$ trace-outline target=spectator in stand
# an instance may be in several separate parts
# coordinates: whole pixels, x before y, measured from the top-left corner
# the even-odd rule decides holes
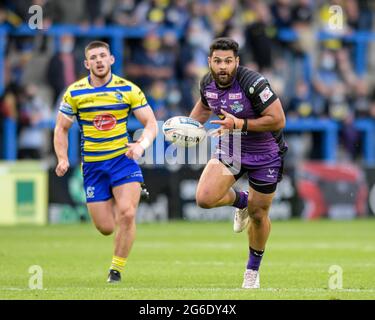
[[[352,66],[349,55],[349,49],[344,48],[337,51],[336,55],[338,70],[347,88],[346,93],[350,105],[350,109],[354,114],[355,117],[362,117],[369,116],[369,81],[368,76],[364,75],[360,77],[356,74]]]
[[[157,80],[153,82],[152,82],[147,91],[146,98],[153,110],[155,115],[156,120],[164,120],[168,119],[168,114],[166,98],[167,98],[167,86],[165,82],[163,81]]]
[[[166,10],[165,26],[175,28],[179,30],[183,31],[186,27],[190,16],[189,9],[188,4],[189,6],[189,1],[187,0],[174,0],[176,1],[171,1],[169,5]]]
[[[308,85],[303,79],[299,79],[295,84],[296,88],[294,89],[295,94],[290,101],[286,110],[287,118],[291,120],[294,119],[299,119],[313,117],[313,110],[311,98]],[[286,139],[288,142],[289,150],[285,161],[287,161],[291,166],[295,166],[306,158],[311,148],[311,144],[312,134],[308,132],[295,132],[291,133],[286,133]]]
[[[183,101],[184,105],[181,105],[181,110],[184,110],[183,113],[187,113],[191,110],[188,110],[189,106],[193,104],[192,90],[198,73],[194,65],[191,65],[191,55],[189,50],[185,51],[180,45],[176,36],[173,32],[166,32],[163,37],[163,51],[167,58],[173,65],[175,74],[175,78],[168,82],[168,93],[167,97],[168,107],[176,109],[174,106],[174,102],[178,100],[178,102]]]
[[[152,83],[147,95],[147,99],[152,107],[155,114],[156,120],[166,120],[169,118],[174,116],[187,115],[188,111],[183,109],[183,106],[181,106],[181,94],[179,88],[176,86],[168,87],[164,81],[157,80]]]
[[[85,0],[84,7],[84,9],[86,12],[87,21],[89,25],[103,26],[105,23],[105,17],[104,13],[103,8],[104,3],[102,2],[105,0]]]
[[[54,100],[55,101],[64,89],[69,85],[74,82],[77,78],[80,63],[74,52],[75,40],[73,36],[69,34],[66,34],[61,37],[60,42],[60,46],[57,53],[53,55],[49,63],[47,70],[47,79],[53,90]]]
[[[346,15],[347,24],[349,31],[367,31],[371,30],[372,26],[372,13],[368,6],[367,1],[349,0],[345,0],[344,7]]]
[[[313,25],[313,16],[314,14],[313,9],[314,3],[310,0],[298,0],[296,5],[292,8],[292,29],[296,32],[298,36],[298,40],[294,44],[294,49],[295,53],[299,55],[310,54],[313,52],[316,41]]]
[[[74,24],[76,25],[87,24],[88,20],[87,12],[85,9],[85,0],[53,0],[48,2],[51,4],[49,9],[51,13],[51,17],[54,24],[56,23],[61,24]]]
[[[4,121],[6,119],[10,119],[14,121],[14,122],[17,121],[18,116],[17,107],[17,98],[15,90],[16,89],[12,87],[14,86],[8,86],[5,90],[3,94],[0,98],[0,131],[1,135],[0,140],[0,160],[4,155],[3,139]]]
[[[290,99],[289,106],[286,111],[288,117],[293,118],[305,118],[314,116],[313,111],[313,107],[309,90],[308,84],[301,78],[296,84],[295,95]]]
[[[155,32],[149,32],[142,41],[142,47],[138,50],[134,50],[131,61],[128,64],[126,74],[133,80],[146,90],[151,85],[154,80],[175,81],[175,73],[174,62],[170,56],[165,54],[162,50],[162,40]]]
[[[346,0],[344,4],[344,10],[346,25],[346,33],[351,34],[360,31],[370,31],[372,26],[372,19],[371,12],[366,6],[364,2],[362,1],[363,4],[361,8],[357,0]],[[356,56],[356,44],[349,42],[344,42],[344,46],[349,49],[349,57],[352,64],[356,63],[355,62]]]
[[[167,101],[168,118],[175,116],[182,115],[188,116],[190,110],[188,109],[189,107],[186,102],[185,100],[182,100],[182,96],[180,91],[178,87],[176,86],[172,86],[169,90],[167,96],[166,103]]]
[[[375,119],[375,87],[373,87],[371,93],[372,91],[372,93],[369,98],[370,100],[369,110],[369,114],[372,119]]]
[[[48,104],[44,101],[42,99],[38,92],[39,88],[35,85],[28,85],[21,94],[20,99],[20,108],[19,112],[20,116],[19,122],[21,127],[20,131],[18,144],[19,150],[19,159],[40,159],[44,156],[44,152],[48,150],[49,142],[47,131],[46,129],[38,126],[44,121],[49,120],[51,115]]]
[[[355,91],[352,93],[351,91],[350,100],[351,108],[355,113],[355,118],[361,118],[372,117],[371,112],[372,112],[371,107],[370,95],[369,88],[369,83],[368,79],[364,78],[359,78],[356,84]]]
[[[214,0],[208,2],[209,12],[215,12],[215,14],[210,14],[209,16],[211,25],[214,32],[215,36],[220,36],[224,35],[226,30],[233,22],[235,18],[235,9],[237,4],[237,0]]]
[[[277,34],[276,35],[277,43],[280,47],[278,51],[280,51],[284,54],[289,51],[293,43],[279,38],[281,30],[290,29],[292,26],[293,21],[292,18],[292,7],[291,0],[276,0],[271,3],[270,8],[273,24],[276,29]]]
[[[334,92],[336,92],[342,81],[338,72],[337,67],[335,55],[334,51],[323,48],[320,55],[319,64],[314,75],[312,83],[314,91],[314,114],[320,116],[327,115],[328,104]]]
[[[125,26],[134,26],[139,24],[139,18],[136,13],[136,8],[137,8],[135,0],[117,0],[112,11],[110,22],[118,25]]]
[[[252,52],[254,62],[257,64],[257,70],[262,73],[267,72],[271,69],[272,65],[273,32],[272,19],[269,9],[265,3],[257,2],[254,7],[255,18],[254,22],[248,25],[245,30],[246,42],[246,46],[248,50]]]
[[[348,93],[350,92],[350,85],[345,80],[345,74],[340,73],[337,61],[338,52],[343,52],[323,49],[321,59],[321,63],[313,81],[313,86],[315,90],[314,95],[314,111],[321,116],[325,116],[337,121],[342,124],[341,137],[341,141],[344,148],[342,158],[353,160],[358,152],[357,147],[359,139],[359,135],[354,125],[354,110],[350,109]]]
[[[165,25],[166,19],[166,11],[170,2],[169,0],[142,0],[137,6],[136,10],[136,14],[139,20],[139,23],[146,26],[150,28],[154,28],[156,27]]]
[[[290,28],[292,24],[292,10],[291,1],[289,0],[278,0],[271,2],[271,11],[274,21],[274,23],[278,30],[283,29]]]
[[[195,76],[199,77],[204,75],[207,71],[207,62],[208,52],[207,43],[211,42],[214,36],[213,30],[207,15],[209,7],[202,2],[194,2],[190,4],[192,13],[187,26],[184,36],[184,41],[182,54],[185,54],[184,60],[189,55],[188,61],[190,61],[190,69],[189,73],[195,73]]]

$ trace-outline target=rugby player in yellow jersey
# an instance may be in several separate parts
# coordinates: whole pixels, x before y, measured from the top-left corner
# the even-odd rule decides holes
[[[121,281],[121,275],[135,238],[136,228],[135,220],[136,210],[139,203],[143,178],[141,170],[135,160],[139,159],[145,150],[153,141],[157,133],[157,123],[153,112],[140,88],[131,82],[116,75],[111,72],[111,65],[115,62],[107,43],[99,41],[92,41],[85,49],[85,66],[89,71],[89,76],[77,81],[68,87],[62,99],[56,123],[54,134],[54,147],[58,162],[56,169],[56,174],[61,177],[69,170],[69,162],[67,154],[68,146],[68,133],[75,116],[80,127],[81,136],[82,169],[88,210],[97,229],[104,235],[110,235],[116,230],[113,256],[107,281],[112,283]],[[127,129],[127,120],[131,110],[145,128],[139,140],[134,143],[129,143]]]

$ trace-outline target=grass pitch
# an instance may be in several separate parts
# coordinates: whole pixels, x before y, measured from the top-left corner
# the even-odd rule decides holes
[[[112,257],[113,236],[105,237],[99,234],[91,224],[75,225],[55,225],[44,227],[24,226],[0,227],[0,299],[136,299],[140,300],[167,299],[203,299],[239,299],[243,300],[262,299],[375,299],[375,219],[349,221],[319,221],[309,222],[297,220],[273,222],[271,234],[261,268],[261,290],[241,290],[242,277],[248,254],[246,234],[233,234],[231,222],[180,222],[153,224],[139,224],[137,236],[121,285],[106,284],[107,271]],[[40,266],[43,271],[43,290],[33,290],[29,288],[30,273],[29,268],[34,265]],[[329,290],[329,278],[338,274],[328,272],[332,264],[342,268],[343,290]]]

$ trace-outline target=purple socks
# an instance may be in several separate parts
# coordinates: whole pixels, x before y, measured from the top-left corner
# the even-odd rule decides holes
[[[246,191],[240,191],[242,192],[235,191],[236,195],[236,198],[232,206],[237,208],[242,209],[246,208],[248,205],[248,192]]]
[[[264,253],[264,250],[261,251],[255,250],[254,249],[250,247],[249,250],[249,259],[247,265],[247,269],[250,269],[258,271],[260,266],[261,261]]]

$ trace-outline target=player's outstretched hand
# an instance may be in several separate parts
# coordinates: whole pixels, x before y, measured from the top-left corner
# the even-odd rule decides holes
[[[68,170],[70,165],[68,160],[60,160],[57,165],[55,171],[57,175],[57,176],[61,177],[65,175],[65,174]]]
[[[215,136],[219,136],[220,135],[227,130],[240,129],[242,128],[242,122],[243,120],[238,118],[231,114],[221,109],[221,113],[225,116],[225,118],[221,120],[213,120],[209,122],[213,124],[217,124],[221,125],[219,129],[215,130],[211,135]]]
[[[128,149],[125,155],[129,158],[134,160],[138,160],[142,155],[145,150],[144,149],[140,144],[141,143],[136,142],[136,143],[127,143]]]

